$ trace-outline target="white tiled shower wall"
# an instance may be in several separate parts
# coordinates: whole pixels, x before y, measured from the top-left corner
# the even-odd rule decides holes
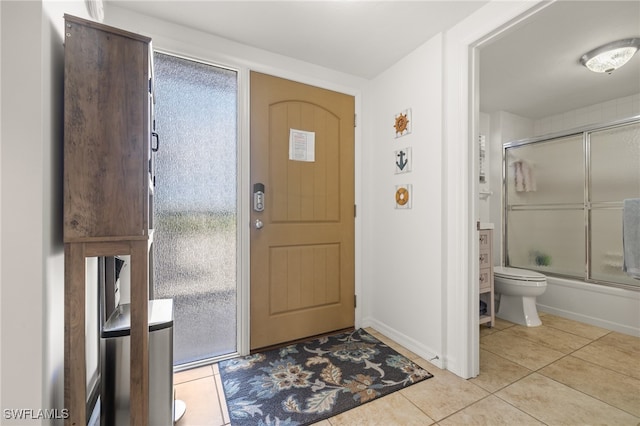
[[[538,120],[534,120],[534,133],[533,137],[547,134],[554,133],[595,124],[606,123],[635,116],[640,115],[640,93],[629,96],[562,113],[543,118]]]

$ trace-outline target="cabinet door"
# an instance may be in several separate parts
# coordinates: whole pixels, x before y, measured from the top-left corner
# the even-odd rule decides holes
[[[479,293],[483,293],[487,292],[491,290],[491,268],[482,268],[479,272]]]
[[[64,198],[64,238],[66,242],[144,237],[148,234],[149,154],[149,39],[122,31],[112,31],[106,26],[67,19],[65,27],[65,95]]]

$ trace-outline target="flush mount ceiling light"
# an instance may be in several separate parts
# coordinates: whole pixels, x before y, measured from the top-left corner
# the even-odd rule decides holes
[[[617,41],[610,43],[595,49],[585,54],[580,58],[580,62],[590,70],[594,72],[611,74],[615,70],[627,63],[640,47],[640,38],[631,38]]]

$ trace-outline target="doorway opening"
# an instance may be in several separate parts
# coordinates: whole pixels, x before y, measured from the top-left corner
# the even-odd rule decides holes
[[[172,298],[174,302],[174,365],[177,370],[205,364],[237,352],[237,282],[238,154],[238,72],[232,70],[157,52],[154,56],[155,86],[155,129],[160,139],[156,160],[154,260],[154,298]]]

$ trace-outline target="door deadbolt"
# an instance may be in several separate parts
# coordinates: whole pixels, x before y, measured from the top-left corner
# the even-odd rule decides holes
[[[264,211],[265,196],[264,194],[265,190],[264,188],[264,184],[260,183],[255,183],[253,189],[253,207],[254,211],[259,212]]]

